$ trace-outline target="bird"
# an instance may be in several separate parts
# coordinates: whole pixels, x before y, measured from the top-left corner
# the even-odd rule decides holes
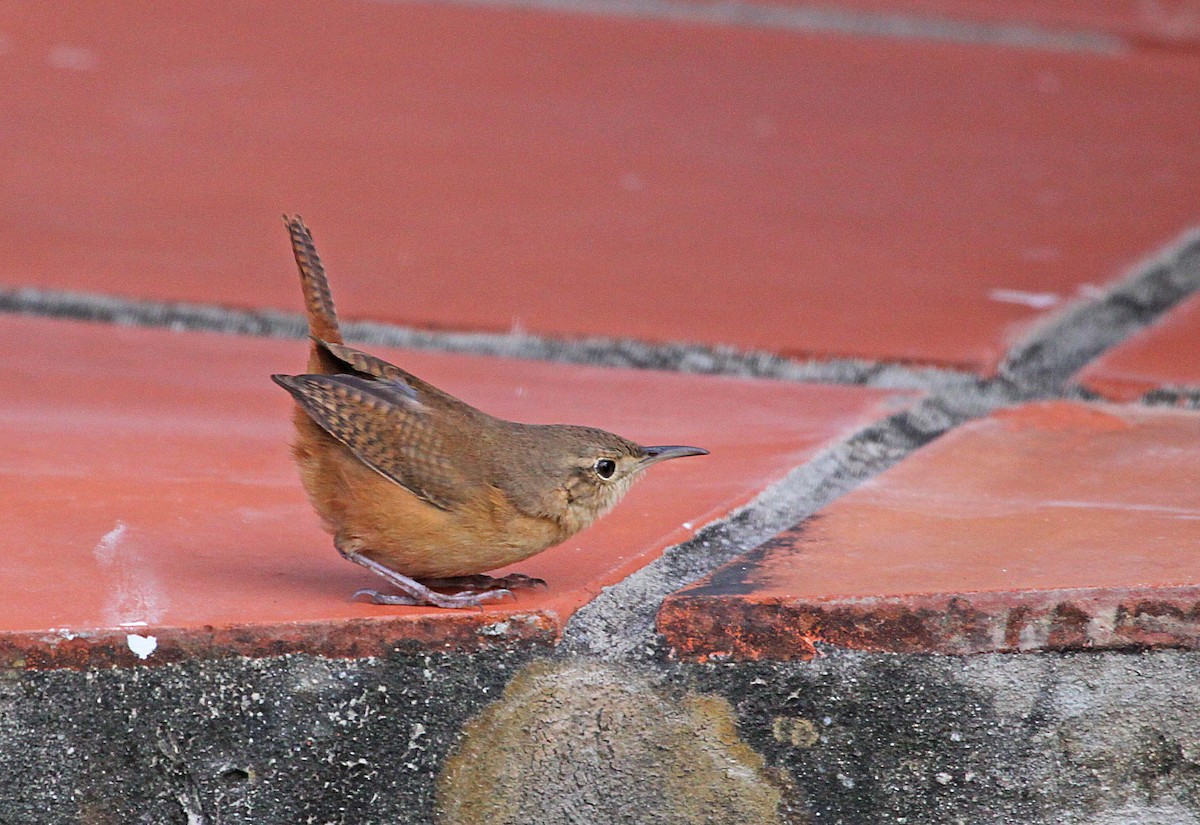
[[[391,586],[389,590],[360,589],[350,598],[375,604],[470,608],[514,597],[513,589],[547,586],[542,579],[516,573],[493,578],[485,573],[521,561],[563,541],[588,526],[618,503],[647,468],[664,460],[709,454],[705,449],[688,446],[645,446],[602,429],[574,425],[521,423],[491,416],[399,367],[344,343],[328,281],[310,232],[300,217],[283,215],[303,289],[311,348],[305,374],[270,376],[295,399],[293,454],[305,492],[342,557],[375,573]]]

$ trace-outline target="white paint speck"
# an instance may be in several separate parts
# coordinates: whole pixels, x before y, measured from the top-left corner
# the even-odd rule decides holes
[[[1171,518],[1189,520],[1200,520],[1200,510],[1189,508],[1184,508],[1161,505],[1130,502],[1112,501],[1047,500],[1040,505],[1046,507],[1081,509],[1108,510],[1151,513]]]
[[[689,522],[684,522],[682,525],[685,529],[690,530],[694,529],[693,528],[693,523]]]
[[[95,71],[98,66],[98,59],[94,52],[86,48],[64,44],[58,44],[47,54],[46,63],[53,68],[63,69],[75,71]]]
[[[129,649],[142,660],[146,659],[157,649],[157,640],[155,636],[143,636],[136,634],[128,634],[126,638]]]
[[[1046,309],[1057,305],[1061,299],[1056,293],[1043,293],[997,288],[990,291],[987,296],[993,301],[1023,305],[1035,309]]]

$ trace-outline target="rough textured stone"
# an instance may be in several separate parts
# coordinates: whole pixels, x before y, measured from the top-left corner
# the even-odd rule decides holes
[[[685,666],[675,674],[681,685],[726,696],[737,711],[742,736],[774,765],[787,771],[812,809],[816,822],[845,824],[874,823],[1002,825],[1033,823],[1076,825],[1195,822],[1200,814],[1200,719],[1193,710],[1200,704],[1200,654],[1164,651],[1140,654],[1047,654],[1012,656],[941,657],[835,653],[808,663]]]
[[[476,656],[400,655],[376,659],[334,660],[310,656],[199,661],[186,664],[97,670],[5,671],[0,678],[0,824],[5,825],[76,822],[97,825],[184,823],[191,825],[294,825],[298,823],[427,823],[431,816],[433,779],[465,720],[501,691],[510,674],[526,662],[527,654],[491,653]]]

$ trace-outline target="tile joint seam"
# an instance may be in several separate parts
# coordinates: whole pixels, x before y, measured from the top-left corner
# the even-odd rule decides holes
[[[595,337],[573,339],[515,333],[429,330],[386,322],[343,320],[341,326],[348,341],[357,344],[618,368],[663,370],[692,374],[855,385],[892,389],[928,389],[973,382],[972,373],[948,367],[911,365],[855,358],[813,358],[802,360],[766,352],[719,345],[641,342],[635,339]],[[101,294],[28,287],[0,287],[0,313],[128,326],[273,338],[306,339],[307,323],[303,315],[270,309],[251,310],[188,302],[162,302]]]

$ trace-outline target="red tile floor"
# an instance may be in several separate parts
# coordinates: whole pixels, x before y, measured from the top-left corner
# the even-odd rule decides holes
[[[1110,280],[1194,223],[1200,164],[1199,65],[1188,51],[1069,52],[660,21],[645,16],[585,15],[453,4],[294,2],[252,4],[109,3],[88,8],[7,6],[0,20],[4,167],[0,180],[0,239],[7,281],[46,287],[245,306],[295,307],[294,284],[278,246],[276,215],[285,210],[304,214],[337,274],[347,315],[426,326],[731,344],[792,354],[918,362],[991,370],[1027,325]],[[1126,19],[1133,11],[1097,14],[1074,2],[1075,16]],[[995,5],[977,1],[962,8],[982,15]]]
[[[569,422],[604,427],[645,443],[692,443],[710,448],[710,457],[656,467],[613,513],[589,530],[519,566],[519,571],[548,580],[547,591],[521,591],[517,600],[475,612],[379,606],[349,602],[353,590],[381,584],[371,574],[340,559],[305,498],[289,455],[291,398],[268,380],[269,373],[298,369],[307,357],[304,342],[126,328],[0,316],[0,436],[3,555],[0,564],[0,652],[12,659],[71,664],[132,659],[129,635],[155,635],[157,661],[234,651],[258,654],[300,649],[337,655],[381,653],[397,645],[461,648],[530,638],[551,641],[576,608],[703,526],[740,506],[824,444],[907,404],[912,395],[865,389],[580,367],[401,351],[379,353],[493,414],[540,423]]]
[[[1117,48],[1067,50],[791,28],[659,20],[630,2],[588,14],[487,5],[273,0],[257,4],[0,5],[0,284],[293,311],[301,305],[278,214],[300,210],[314,228],[345,316],[428,327],[727,344],[793,355],[946,365],[989,375],[1017,339],[1080,297],[1096,293],[1200,222],[1200,66],[1195,3],[1059,4],[848,0],[823,7],[1105,34]],[[9,662],[132,661],[141,636],[156,636],[156,662],[201,652],[313,649],[344,656],[404,644],[471,646],[512,638],[549,642],[578,607],[707,522],[725,515],[824,446],[914,399],[877,390],[630,372],[423,353],[392,353],[406,365],[500,415],[599,424],[645,440],[696,442],[713,455],[659,468],[605,522],[520,568],[551,580],[551,590],[475,614],[349,604],[368,575],[337,558],[306,504],[287,456],[289,400],[265,375],[301,367],[303,343],[0,318],[0,436],[5,460],[0,651]],[[1191,561],[1193,413],[1056,405],[1005,413],[953,432],[758,554],[668,602],[662,625],[683,655],[802,655],[828,634],[811,623],[811,605],[842,605],[841,641],[886,649],[976,650],[1189,640],[1200,568]],[[1194,300],[1087,366],[1077,380],[1112,399],[1133,399],[1160,385],[1196,386]],[[699,603],[761,617],[763,604],[780,604],[778,640],[698,643]],[[938,494],[919,512],[871,497],[897,495],[894,477]],[[889,641],[862,629],[877,617],[919,634]]]

